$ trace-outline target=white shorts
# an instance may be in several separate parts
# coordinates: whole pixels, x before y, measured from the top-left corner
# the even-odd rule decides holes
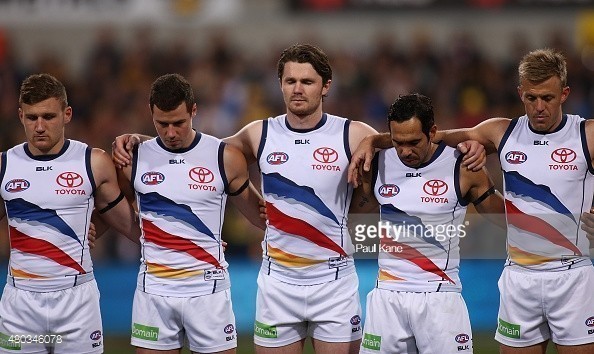
[[[47,354],[52,347],[52,353],[82,353],[103,353],[102,323],[99,302],[99,293],[95,279],[68,289],[49,292],[35,292],[18,289],[9,284],[5,286],[0,303],[0,353],[42,353]]]
[[[454,292],[399,292],[375,288],[367,296],[366,314],[363,338],[361,345],[361,353],[388,353],[411,354],[415,353],[434,354],[473,353],[471,327],[467,307],[460,293]]]
[[[282,282],[270,276],[260,273],[258,277],[258,286],[256,306],[256,321],[254,327],[254,343],[259,346],[270,347],[280,347],[296,342],[309,336],[322,341],[331,342],[349,342],[359,340],[361,336],[361,309],[358,288],[358,278],[356,272],[337,280],[315,285],[296,285]]]
[[[172,297],[149,294],[137,289],[134,297],[132,319],[132,330],[131,345],[138,347],[159,350],[169,350],[182,348],[186,337],[192,352],[208,353],[222,351],[237,347],[237,337],[235,325],[235,318],[232,308],[231,296],[229,289],[207,295],[190,297]]]
[[[500,294],[500,304],[498,318],[498,326],[495,339],[502,344],[513,347],[524,347],[534,345],[550,339],[557,344],[567,346],[594,343],[594,267],[586,266],[568,270],[558,271],[531,271],[516,267],[508,266],[503,271],[498,283]]]

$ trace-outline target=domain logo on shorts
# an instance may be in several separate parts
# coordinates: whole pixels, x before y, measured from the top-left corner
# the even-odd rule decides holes
[[[381,336],[368,333],[364,333],[364,335],[362,341],[362,346],[367,349],[376,351],[380,351],[381,345]]]

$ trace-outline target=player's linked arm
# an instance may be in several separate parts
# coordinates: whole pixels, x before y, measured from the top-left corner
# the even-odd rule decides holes
[[[240,150],[226,143],[223,155],[225,173],[229,184],[228,189],[229,199],[238,210],[255,226],[263,230],[266,228],[266,221],[261,212],[260,208],[264,203],[262,198],[253,185],[250,180],[246,161],[244,156]]]
[[[111,159],[105,151],[96,148],[92,150],[91,159],[91,166],[95,180],[96,187],[95,202],[95,207],[103,221],[114,229],[134,242],[139,244],[140,230],[136,218],[135,212],[129,202],[125,199],[123,194],[119,187],[115,168]]]
[[[112,144],[112,156],[113,162],[117,168],[122,168],[130,165],[132,160],[132,153],[134,146],[142,142],[153,138],[150,136],[133,133],[126,133],[116,137]]]
[[[438,130],[433,141],[443,141],[448,145],[452,147],[458,147],[459,144],[470,140],[475,141],[484,146],[485,150],[488,154],[495,153],[506,130],[509,125],[510,119],[506,118],[492,118],[486,120],[471,128],[465,128],[445,130]]]
[[[506,228],[504,200],[500,192],[496,190],[493,182],[486,168],[476,171],[472,171],[460,166],[460,185],[462,193],[468,201],[474,205],[478,213],[479,213],[491,222],[505,230]]]
[[[379,204],[376,199],[372,187],[372,171],[361,171],[361,185],[354,190],[349,211],[351,213],[375,213],[379,212]]]
[[[248,165],[250,165],[256,162],[258,150],[262,136],[263,122],[261,119],[250,123],[245,126],[233,135],[223,139],[224,142],[240,150],[243,154]]]

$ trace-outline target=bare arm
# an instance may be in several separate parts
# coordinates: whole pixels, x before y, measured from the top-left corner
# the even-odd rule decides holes
[[[4,201],[0,196],[0,220],[2,220],[6,215],[6,213]]]
[[[379,204],[376,199],[374,193],[372,189],[372,185],[373,181],[371,180],[372,174],[372,170],[368,171],[361,171],[361,185],[355,189],[353,195],[350,210],[349,208],[350,213],[375,213],[379,212]]]
[[[375,129],[364,123],[357,121],[352,121],[349,132],[349,143],[351,150],[351,159],[347,173],[347,179],[356,189],[361,183],[361,178],[359,168],[363,163],[363,171],[369,171],[371,161],[375,152],[376,148],[382,149],[392,147],[391,137],[389,133],[379,134]]]
[[[496,153],[502,138],[511,120],[507,118],[492,118],[484,121],[472,128],[466,128],[438,131],[434,139],[437,141],[442,140],[448,145],[452,147],[456,147],[461,143],[470,140],[476,141],[485,147],[487,154]]]
[[[266,228],[266,220],[261,217],[260,212],[260,206],[263,199],[250,181],[246,161],[241,151],[233,146],[226,145],[223,156],[224,162],[225,173],[227,177],[229,185],[229,199],[238,210],[255,226],[263,230]]]
[[[248,165],[256,162],[258,150],[262,134],[263,120],[252,122],[245,126],[235,134],[229,137],[223,139],[224,142],[238,149],[243,154]]]
[[[91,166],[95,180],[96,185],[95,204],[96,209],[100,211],[101,215],[101,219],[120,233],[136,243],[139,243],[140,231],[133,208],[125,198],[119,199],[121,192],[118,183],[115,169],[112,160],[106,152],[100,149],[95,148],[92,152],[91,159]]]
[[[486,168],[477,171],[473,171],[460,167],[460,185],[462,194],[471,202],[475,205],[476,210],[487,219],[503,229],[506,229],[505,213],[504,200],[501,194],[494,188],[494,184]]]

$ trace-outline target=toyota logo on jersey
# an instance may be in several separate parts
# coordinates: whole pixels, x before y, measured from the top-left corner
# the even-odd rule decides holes
[[[83,184],[83,179],[78,173],[74,172],[62,172],[56,179],[56,183],[65,188],[74,188],[78,187]]]
[[[209,183],[213,181],[214,179],[214,174],[208,169],[204,167],[194,167],[196,168],[192,168],[189,172],[189,177],[194,181],[198,183]]]
[[[425,193],[433,196],[438,196],[442,195],[446,193],[448,189],[448,186],[444,181],[440,180],[435,179],[427,181],[423,186],[423,189]]]
[[[338,154],[334,149],[327,147],[322,147],[317,149],[313,152],[313,156],[316,161],[327,164],[329,163],[333,163],[338,160]]]
[[[566,148],[558,148],[551,153],[551,159],[556,162],[564,164],[573,162],[576,159],[577,155],[572,149]]]

